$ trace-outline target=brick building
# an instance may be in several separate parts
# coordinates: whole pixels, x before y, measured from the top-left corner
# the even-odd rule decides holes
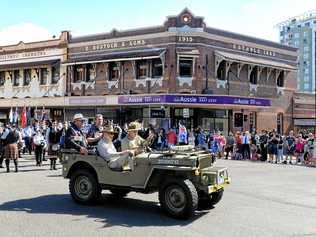
[[[102,113],[108,118],[120,122],[124,122],[141,118],[146,123],[153,123],[164,127],[175,126],[181,122],[192,128],[199,125],[206,129],[234,130],[267,129],[277,129],[282,132],[290,129],[292,122],[292,109],[291,102],[296,85],[297,49],[276,43],[234,33],[207,27],[202,17],[195,16],[186,9],[177,16],[168,17],[165,23],[159,27],[145,28],[119,32],[115,30],[109,33],[76,37],[70,37],[68,46],[67,75],[66,93],[70,97],[66,113],[66,117],[70,118],[74,112],[81,111],[91,118],[96,113]]]
[[[96,113],[102,113],[106,118],[122,123],[141,118],[146,124],[150,123],[164,127],[177,126],[180,121],[189,128],[200,126],[206,129],[219,129],[225,132],[231,130],[276,129],[283,133],[293,127],[293,94],[296,88],[297,49],[277,43],[207,27],[202,17],[195,16],[186,8],[179,15],[168,17],[164,24],[160,26],[123,31],[114,30],[110,33],[73,37],[67,32],[62,32],[63,38],[53,41],[68,54],[62,54],[61,64],[63,88],[63,94],[46,96],[47,94],[32,96],[26,100],[16,99],[11,95],[0,101],[0,106],[8,111],[10,106],[22,106],[27,103],[31,106],[45,105],[45,109],[49,110],[52,119],[58,110],[58,119],[70,120],[74,113],[80,112],[92,119]],[[16,62],[11,62],[0,69],[2,75],[5,70],[5,83],[12,83],[6,76]],[[0,49],[0,60],[7,57],[8,52]],[[15,45],[12,50],[29,50]],[[35,63],[27,66],[34,68],[40,68]],[[17,67],[23,70],[24,64]],[[0,98],[3,93],[0,85]]]
[[[65,91],[66,79],[66,67],[61,64],[67,57],[67,50],[68,32],[63,32],[59,38],[50,40],[30,43],[21,42],[16,45],[0,46],[0,122],[6,122],[8,118],[10,109],[19,110],[25,106],[32,109],[31,113],[34,117],[35,114],[41,115],[43,108],[50,108],[47,112],[51,113],[51,117],[57,119],[63,119],[62,112],[60,107],[63,103],[63,99]]]

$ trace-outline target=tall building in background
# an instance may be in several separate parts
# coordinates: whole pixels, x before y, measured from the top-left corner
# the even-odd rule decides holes
[[[311,93],[315,93],[316,73],[316,11],[311,11],[298,16],[293,17],[283,22],[278,24],[280,33],[280,43],[291,46],[299,48],[298,68],[297,79],[297,88],[298,92]]]

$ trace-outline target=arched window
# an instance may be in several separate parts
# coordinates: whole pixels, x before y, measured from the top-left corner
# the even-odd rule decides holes
[[[250,74],[250,83],[253,84],[257,84],[258,74],[258,68],[256,65],[252,70]]]
[[[284,71],[281,71],[277,79],[277,86],[280,87],[284,87]]]
[[[222,80],[226,80],[225,71],[226,71],[225,69],[226,65],[226,61],[221,61],[221,63],[219,65],[216,73],[217,79]]]

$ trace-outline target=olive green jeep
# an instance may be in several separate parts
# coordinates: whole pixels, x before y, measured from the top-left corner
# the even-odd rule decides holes
[[[62,172],[64,178],[70,178],[69,189],[74,201],[81,204],[88,204],[93,202],[100,198],[102,190],[109,190],[114,195],[121,198],[133,191],[143,193],[152,193],[158,191],[160,204],[163,210],[169,215],[175,218],[189,218],[199,206],[203,208],[212,206],[219,202],[222,198],[225,185],[230,183],[230,179],[226,167],[213,167],[212,154],[207,151],[195,149],[193,146],[178,146],[166,151],[143,153],[137,155],[134,159],[134,169],[129,171],[115,170],[110,169],[106,160],[96,154],[90,154],[85,156],[71,150],[62,150],[60,157],[63,167]]]

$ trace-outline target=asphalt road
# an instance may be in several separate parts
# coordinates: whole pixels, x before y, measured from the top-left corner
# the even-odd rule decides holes
[[[206,237],[213,236],[240,236],[244,237],[269,236],[296,236],[316,236],[316,168],[312,168],[296,166],[257,163],[242,161],[230,161],[221,160],[217,161],[217,166],[228,166],[232,179],[232,183],[225,191],[222,201],[210,210],[197,212],[193,219],[186,221],[175,220],[165,216],[161,211],[158,203],[157,194],[144,195],[135,193],[131,193],[122,201],[114,200],[108,192],[104,192],[102,200],[99,204],[92,206],[81,206],[74,203],[68,192],[68,181],[60,177],[61,169],[50,172],[48,163],[41,167],[36,167],[32,159],[28,157],[19,161],[21,166],[19,173],[5,173],[5,169],[0,169],[0,237],[73,236],[117,236],[138,236],[160,236],[182,236]]]

